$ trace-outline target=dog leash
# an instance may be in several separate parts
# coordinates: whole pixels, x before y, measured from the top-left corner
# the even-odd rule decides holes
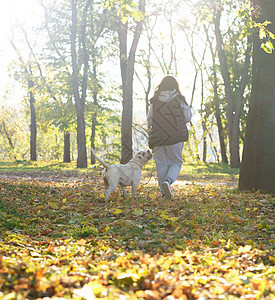
[[[147,182],[143,184],[146,185],[150,183],[148,182],[150,182],[153,175],[153,171],[154,171],[156,166],[154,162],[153,168],[152,168],[150,176]]]
[[[146,185],[150,183],[148,182],[150,182],[153,175],[153,172],[155,168],[155,164],[154,162],[153,168],[152,168],[150,176],[148,181],[145,183],[143,184]],[[134,163],[138,165],[141,169],[142,171],[142,166],[136,162],[135,161],[131,161],[131,163]]]

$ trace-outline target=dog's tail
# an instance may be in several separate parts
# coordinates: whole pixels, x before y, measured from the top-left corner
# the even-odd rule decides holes
[[[96,156],[95,151],[92,147],[91,150],[91,151],[94,156],[104,167],[108,168],[109,166],[109,164],[108,164],[104,161],[98,157]]]

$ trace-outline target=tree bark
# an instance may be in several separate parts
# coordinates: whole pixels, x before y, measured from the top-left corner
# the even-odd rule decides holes
[[[127,21],[124,25],[122,22],[119,22],[118,33],[120,45],[120,64],[122,81],[123,99],[122,119],[121,128],[121,143],[122,147],[121,154],[121,163],[127,163],[131,159],[133,154],[132,145],[132,131],[133,109],[133,80],[134,72],[135,56],[137,47],[140,37],[144,20],[142,17],[142,21],[137,22],[132,43],[130,49],[129,55],[127,55],[127,44],[128,26]],[[140,0],[139,7],[140,11],[144,13],[145,11],[145,0]]]
[[[266,53],[261,47],[261,42],[256,31],[253,37],[253,54],[252,77],[252,89],[249,106],[249,111],[246,130],[242,163],[241,165],[239,181],[239,188],[242,190],[261,190],[270,193],[275,193],[275,145],[274,141],[275,123],[275,87],[274,83],[275,73],[275,64],[274,53],[270,54]],[[273,22],[269,26],[269,30],[274,33],[275,31],[275,8],[272,1],[260,0],[255,0],[251,3],[255,6],[259,6],[261,10],[261,15],[259,19],[254,16],[254,20],[261,23],[268,20]]]
[[[70,133],[65,131],[64,134],[64,146],[63,150],[64,148],[63,158],[63,162],[68,163],[72,162],[71,161],[70,154]]]
[[[97,114],[98,113],[94,112],[92,118],[91,139],[91,148],[95,149],[95,140],[96,128],[97,118]],[[91,151],[91,162],[92,166],[96,162],[95,157]]]
[[[92,94],[94,106],[94,110],[91,117],[92,121],[91,132],[90,140],[91,144],[91,148],[95,149],[95,139],[97,126],[98,106],[99,108],[98,101],[98,94],[100,89],[100,85],[98,81],[97,74],[98,58],[98,54],[96,50],[95,52],[96,43],[99,38],[103,32],[106,26],[105,21],[107,19],[105,13],[106,15],[106,11],[105,9],[102,13],[101,18],[103,21],[100,28],[96,31],[95,28],[92,24],[92,38],[93,42],[90,46],[89,48],[89,52],[91,57],[92,67],[92,81],[93,83]],[[91,161],[91,164],[95,164],[96,161],[94,156],[92,152],[90,157]]]
[[[203,132],[203,149],[202,160],[205,164],[206,163],[207,153],[207,137],[206,139],[207,131],[206,124],[205,115],[204,118],[202,122]]]
[[[82,91],[82,97],[80,97],[79,88],[79,84],[78,80],[79,74],[77,60],[76,44],[77,28],[77,0],[71,0],[72,6],[72,16],[71,39],[71,51],[72,61],[73,75],[73,89],[77,118],[77,150],[78,148],[77,167],[80,168],[87,168],[87,152],[86,147],[85,124],[85,120],[84,115],[85,105],[86,89],[87,85],[85,82],[86,66],[85,64],[84,71],[84,77],[82,85],[83,90]]]
[[[98,107],[98,102],[97,98],[98,92],[97,73],[97,70],[95,61],[96,59],[94,53],[93,54],[93,60],[92,58],[93,64],[93,73],[94,81],[93,96],[94,106],[94,110],[92,114],[92,118],[91,137],[91,148],[95,149],[95,137],[96,133],[97,117],[98,111],[97,113]],[[95,164],[96,161],[94,156],[92,152],[91,153],[91,164]]]
[[[222,123],[221,117],[220,106],[219,108],[220,102],[218,92],[218,88],[217,79],[216,68],[215,59],[213,56],[213,64],[214,80],[213,82],[214,98],[215,116],[217,124],[218,130],[218,134],[219,138],[220,148],[222,160],[223,163],[228,164],[228,160],[227,155],[225,143],[224,129]]]
[[[228,164],[228,160],[227,155],[225,142],[224,129],[222,125],[221,114],[219,104],[219,98],[217,84],[216,66],[214,63],[214,69],[213,67],[214,73],[214,80],[213,84],[214,96],[215,116],[217,124],[218,130],[218,134],[219,138],[220,148],[222,160],[223,163]]]
[[[30,149],[31,161],[36,161],[37,159],[36,147],[37,141],[37,133],[36,116],[35,103],[35,99],[33,93],[34,82],[33,81],[29,79],[28,81],[29,95],[29,99],[31,115],[30,132],[31,132],[30,141]]]

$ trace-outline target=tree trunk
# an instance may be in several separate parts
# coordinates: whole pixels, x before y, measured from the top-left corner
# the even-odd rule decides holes
[[[132,157],[132,130],[133,108],[133,80],[134,72],[135,56],[137,47],[140,37],[144,20],[138,21],[136,26],[132,43],[130,50],[129,55],[127,55],[127,45],[128,25],[127,21],[124,25],[121,21],[118,28],[119,41],[120,43],[120,62],[122,82],[123,98],[122,118],[121,129],[121,143],[122,147],[121,154],[121,163],[127,163]],[[140,0],[139,7],[140,11],[144,13],[145,11],[145,0]]]
[[[230,75],[228,69],[226,57],[224,52],[223,45],[222,36],[220,31],[220,27],[221,10],[218,10],[215,20],[215,30],[217,45],[218,55],[220,63],[222,75],[224,82],[225,91],[227,106],[227,116],[229,140],[230,155],[230,159],[231,167],[235,168],[239,166],[240,159],[239,161],[238,157],[238,152],[237,154],[232,150],[237,148],[233,146],[233,96],[231,88]]]
[[[121,163],[127,163],[132,157],[132,117],[133,119],[132,112],[133,107],[132,90],[132,82],[130,81],[130,77],[127,81],[127,75],[129,67],[129,59],[127,53],[127,37],[128,31],[127,24],[128,23],[124,24],[120,23],[118,33],[119,33],[120,49],[120,63],[122,83],[123,96],[122,111],[121,136],[121,147],[122,145],[121,154]]]
[[[32,80],[28,80],[29,96],[30,97],[29,99],[31,115],[30,132],[31,132],[30,143],[30,151],[31,161],[36,161],[37,159],[36,149],[37,139],[37,133],[36,116],[35,103],[35,99],[33,94],[33,90],[34,84]]]
[[[216,70],[217,70],[216,63],[216,55],[214,51],[213,46],[210,40],[207,28],[204,25],[204,28],[209,46],[212,58],[213,66],[213,78],[214,76],[213,84],[214,98],[215,116],[217,124],[218,130],[219,139],[221,156],[222,158],[222,162],[228,164],[227,154],[226,149],[225,142],[224,129],[222,125],[220,107],[219,108],[220,102],[218,91],[217,75]]]
[[[205,123],[206,125],[206,120],[204,119],[202,123],[203,131],[203,152],[202,159],[204,163],[206,163],[207,153],[207,139],[206,137],[207,133],[207,129]]]
[[[215,31],[217,46],[218,55],[220,63],[221,71],[224,83],[227,108],[228,134],[229,138],[230,158],[230,164],[232,168],[237,168],[240,166],[239,143],[239,138],[240,130],[239,125],[241,112],[243,107],[243,94],[246,84],[248,72],[250,64],[250,55],[251,49],[249,40],[247,44],[246,55],[242,75],[240,81],[237,95],[236,100],[236,105],[234,105],[234,102],[231,84],[230,74],[228,70],[226,55],[225,54],[222,36],[220,29],[221,10],[219,9],[216,14],[215,21]]]
[[[203,72],[201,68],[200,72],[201,70],[201,116],[202,120],[203,138],[203,149],[202,160],[205,164],[206,163],[207,153],[207,128],[206,123],[208,115],[207,111],[203,116],[204,95],[204,83]]]
[[[97,112],[98,104],[97,99],[98,89],[97,84],[96,82],[96,86],[94,86],[93,94],[94,104],[94,111],[92,114],[92,123],[91,142],[91,148],[95,149],[95,137],[97,121]],[[95,80],[97,82],[96,78],[97,77],[97,73],[96,69],[95,60],[93,60],[93,72]],[[92,152],[91,153],[91,164],[94,165],[95,163],[95,158]]]
[[[4,134],[6,137],[12,149],[14,149],[14,146],[11,138],[9,134],[7,128],[6,130],[6,126],[5,121],[2,121],[3,128],[4,132]],[[1,128],[0,129],[0,133],[2,133]]]
[[[77,0],[71,0],[72,4],[72,16],[71,39],[71,54],[72,58],[73,78],[73,89],[77,118],[77,150],[78,148],[77,167],[80,168],[87,168],[87,152],[86,147],[85,124],[85,120],[84,115],[85,105],[86,89],[87,85],[85,81],[86,78],[83,79],[82,89],[82,97],[80,97],[79,89],[79,85],[78,78],[79,76],[77,60],[76,43],[77,27],[77,5],[76,7]],[[86,74],[86,68],[84,65],[84,77]]]
[[[261,47],[261,43],[257,32],[253,37],[253,54],[252,77],[252,89],[249,106],[249,111],[246,130],[243,157],[240,171],[239,186],[240,190],[262,190],[269,193],[275,193],[275,145],[274,141],[275,123],[275,87],[274,83],[275,73],[275,64],[274,53],[268,55]],[[256,22],[263,22],[267,20],[273,21],[269,26],[269,30],[274,33],[275,31],[275,8],[272,1],[258,0],[254,0],[254,5],[260,7],[262,13],[259,19],[255,19]]]
[[[64,134],[64,149],[63,158],[63,162],[68,163],[72,162],[71,161],[70,154],[70,133],[65,131]]]
[[[95,138],[96,128],[97,116],[96,112],[95,112],[92,117],[92,122],[91,139],[91,148],[95,149]],[[95,164],[96,161],[94,156],[92,152],[91,153],[91,163],[92,165]]]
[[[213,64],[214,80],[213,84],[214,96],[215,116],[217,124],[218,130],[218,134],[219,138],[220,148],[222,160],[223,163],[228,164],[228,160],[227,155],[225,143],[224,129],[222,125],[220,107],[219,108],[220,102],[218,93],[217,82],[216,66],[214,56],[213,59]]]
[[[211,145],[213,149],[212,151],[216,158],[216,159],[215,161],[219,163],[219,157],[217,149],[214,142],[211,134],[209,130],[208,135],[209,137],[211,142],[210,145]]]
[[[216,107],[216,111],[215,116],[217,123],[220,146],[220,149],[221,153],[222,163],[228,164],[228,160],[227,157],[225,141],[224,136],[224,130],[222,124],[220,115],[220,111],[219,108]]]

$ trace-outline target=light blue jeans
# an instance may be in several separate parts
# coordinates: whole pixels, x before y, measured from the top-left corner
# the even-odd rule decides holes
[[[163,194],[162,183],[166,180],[171,184],[176,180],[180,171],[183,162],[182,157],[183,146],[184,142],[181,142],[176,144],[167,146],[158,146],[153,149],[156,166],[158,181],[161,193]]]

